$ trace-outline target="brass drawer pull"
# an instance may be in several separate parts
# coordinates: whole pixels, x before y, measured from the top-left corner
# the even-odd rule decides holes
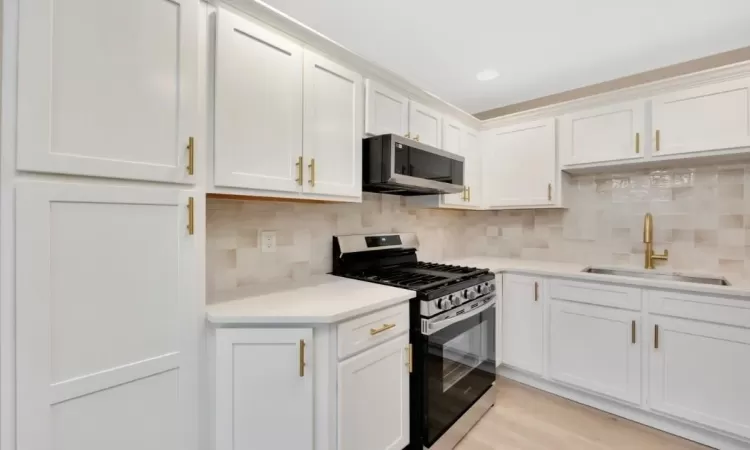
[[[299,345],[299,376],[304,378],[305,374],[305,348],[306,344],[304,340],[300,338]]]
[[[194,175],[194,137],[189,137],[187,148],[188,154],[188,163],[186,167],[188,175]]]
[[[370,334],[373,336],[393,328],[397,326],[396,325],[395,323],[393,324],[385,324],[380,328],[375,329],[375,328],[370,329]]]
[[[636,133],[635,138],[635,153],[638,154],[640,153],[640,133]]]
[[[193,197],[189,197],[187,206],[188,212],[188,220],[187,229],[189,234],[192,235],[194,234],[194,199]]]
[[[659,150],[660,152],[660,130],[656,130],[655,135],[655,145],[657,153]]]
[[[412,373],[413,369],[413,348],[411,343],[410,343],[407,348],[408,356],[407,366],[408,366],[409,373]]]
[[[312,158],[308,167],[310,171],[310,178],[309,183],[311,186],[315,186],[315,160],[316,159]]]
[[[303,184],[303,157],[299,156],[297,161],[295,165],[296,167],[297,173],[297,177],[295,180],[299,186]]]

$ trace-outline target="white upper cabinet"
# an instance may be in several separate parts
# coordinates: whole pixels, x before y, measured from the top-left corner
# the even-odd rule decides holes
[[[190,138],[197,133],[197,48],[198,0],[66,0],[25,0],[20,4],[19,17],[17,164],[19,170],[170,182],[193,182],[187,170]]]
[[[544,327],[544,311],[543,307],[544,289],[544,278],[509,274],[503,276],[502,313],[502,351],[503,363],[536,374],[542,374],[544,357],[543,345]]]
[[[357,197],[361,196],[362,174],[362,122],[363,100],[362,79],[360,75],[312,52],[305,50],[304,87],[304,156],[307,172],[307,181],[304,185],[305,192],[333,195]]]
[[[197,373],[198,329],[203,305],[198,300],[197,247],[189,229],[191,213],[203,200],[189,191],[59,183],[23,182],[16,186],[16,320],[18,448],[45,450],[57,449],[96,450],[101,449],[198,450]],[[194,220],[195,229],[202,226],[200,220]]]
[[[396,134],[404,136],[408,133],[408,125],[409,101],[407,97],[371,79],[365,81],[366,91],[365,133],[372,136],[386,134]]]
[[[302,188],[299,163],[302,156],[303,114],[303,49],[299,44],[252,21],[221,8],[218,12],[217,27],[215,107],[215,185],[220,186],[275,191],[297,192]]]
[[[464,135],[464,127],[461,123],[444,117],[442,127],[442,149],[455,154],[462,155],[464,150],[462,142]]]
[[[467,189],[466,204],[474,208],[478,208],[483,206],[482,198],[483,192],[482,169],[482,156],[479,143],[479,133],[474,130],[466,129],[463,134],[462,144],[463,148],[463,153],[466,159],[465,164],[465,184]]]
[[[641,401],[641,337],[640,312],[556,300],[552,300],[550,305],[549,374],[552,379],[596,392],[621,400],[640,405]]]
[[[410,437],[409,406],[408,333],[351,358],[339,364],[338,389],[338,450],[401,450],[408,446]]]
[[[216,329],[215,346],[215,433],[214,450],[282,449],[313,450],[314,445],[313,390],[313,329],[271,329]]]
[[[562,117],[560,121],[560,152],[563,165],[572,165],[614,161],[643,158],[646,137],[645,130],[645,117],[646,101],[641,101],[618,104],[601,108],[572,113]]]
[[[409,133],[408,137],[434,147],[442,148],[442,136],[443,132],[442,125],[442,115],[436,111],[411,100],[409,112]]]
[[[555,119],[546,119],[539,121],[519,124],[512,126],[487,130],[482,154],[484,203],[488,208],[531,206],[550,206],[556,204],[560,198],[558,182],[559,178],[556,145]]]
[[[727,325],[670,317],[651,315],[650,337],[649,400],[651,409],[738,435],[750,439],[750,349],[750,329]],[[748,317],[742,309],[731,308],[736,318]],[[704,314],[712,310],[704,308],[699,310],[700,304],[694,304],[695,310]]]
[[[654,157],[696,152],[744,147],[750,147],[750,78],[746,78],[711,84],[652,98],[652,122],[654,145]]]

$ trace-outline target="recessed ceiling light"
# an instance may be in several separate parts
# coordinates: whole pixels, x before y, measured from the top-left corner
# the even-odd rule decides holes
[[[488,81],[496,78],[499,74],[496,70],[492,69],[487,69],[477,73],[476,78],[481,81]]]

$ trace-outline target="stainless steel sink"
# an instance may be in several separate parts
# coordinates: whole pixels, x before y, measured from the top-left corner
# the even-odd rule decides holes
[[[714,285],[729,286],[730,284],[724,277],[714,277],[692,276],[675,273],[652,271],[640,271],[617,269],[592,267],[588,267],[582,272],[597,274],[641,278],[663,280]]]

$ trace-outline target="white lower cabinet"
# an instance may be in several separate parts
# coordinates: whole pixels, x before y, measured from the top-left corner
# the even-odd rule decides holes
[[[641,405],[641,344],[638,334],[640,330],[640,312],[562,301],[552,300],[550,304],[549,367],[549,374],[552,379],[579,387],[632,403]]]
[[[202,207],[202,200],[192,192],[166,188],[141,188],[65,182],[16,182],[16,374],[17,449],[42,450],[198,450],[197,357],[201,311],[197,297],[197,238],[189,231],[190,209]],[[195,231],[206,219],[195,221]]]
[[[318,323],[285,328],[281,325],[265,328],[252,324],[239,328],[216,328],[210,335],[213,421],[211,450],[402,450],[410,444],[410,418],[409,414],[411,349],[408,330],[408,303],[403,303],[342,322],[333,324]]]
[[[542,278],[519,275],[509,274],[504,276],[503,283],[502,310],[502,351],[503,363],[536,374],[541,374],[543,370],[544,330],[543,308],[544,282]]]
[[[650,363],[649,378],[650,391],[649,402],[651,409],[676,417],[705,425],[750,439],[750,329],[665,316],[651,315]]]
[[[408,333],[398,337],[338,364],[338,450],[401,450],[409,444],[409,373],[408,362],[409,344]]]
[[[296,329],[216,329],[215,344],[215,433],[215,450],[286,449],[313,450],[313,375],[312,346],[313,330],[309,328]]]

